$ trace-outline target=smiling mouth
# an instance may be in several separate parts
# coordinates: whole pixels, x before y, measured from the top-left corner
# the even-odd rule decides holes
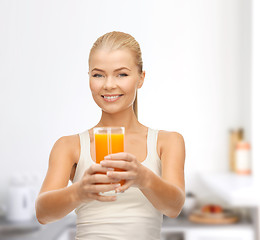
[[[120,95],[101,95],[104,99],[105,101],[109,102],[113,102],[117,100],[122,96],[124,95],[122,94],[118,94]]]

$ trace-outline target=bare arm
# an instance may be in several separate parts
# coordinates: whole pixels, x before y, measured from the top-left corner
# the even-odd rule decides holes
[[[57,140],[52,149],[50,154],[49,161],[49,165],[47,173],[35,205],[36,209],[36,215],[39,222],[43,224],[54,221],[63,217],[71,211],[80,204],[80,203],[76,197],[76,185],[74,185],[67,187],[70,177],[71,170],[75,162],[73,150],[77,146],[73,145],[74,143],[75,137],[67,136],[68,137],[63,137]]]
[[[181,210],[185,200],[185,192],[184,173],[185,151],[185,144],[183,138],[180,134],[176,133],[163,133],[165,136],[162,144],[161,153],[162,173],[162,177],[158,176],[148,169],[146,169],[144,174],[146,179],[143,184],[143,187],[140,188],[143,193],[155,207],[159,210],[164,214],[170,217],[177,217]]]
[[[54,145],[50,155],[48,171],[35,204],[37,218],[40,223],[44,224],[58,220],[65,216],[82,203],[94,200],[105,201],[114,201],[115,198],[108,196],[100,196],[99,192],[109,191],[115,189],[115,185],[107,184],[109,185],[96,185],[97,182],[107,183],[111,183],[111,178],[109,178],[104,174],[95,174],[98,172],[102,172],[106,173],[107,169],[98,164],[94,164],[88,169],[86,171],[82,179],[68,187],[67,186],[70,178],[71,170],[75,163],[76,159],[79,155],[74,153],[79,146],[79,141],[78,136],[74,135],[75,136],[68,136],[60,138]]]

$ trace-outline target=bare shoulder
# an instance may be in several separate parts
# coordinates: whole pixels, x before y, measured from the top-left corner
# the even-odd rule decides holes
[[[158,148],[160,155],[158,156],[160,156],[167,151],[171,149],[174,149],[179,148],[179,150],[184,150],[185,152],[185,143],[184,138],[180,133],[176,132],[167,131],[163,130],[160,130],[158,133]]]
[[[51,156],[57,154],[66,154],[68,158],[72,161],[77,163],[80,153],[80,142],[78,133],[73,135],[63,136],[58,139],[54,144],[50,154],[50,161],[52,158]]]
[[[54,144],[50,153],[49,160],[49,165],[46,176],[42,185],[40,193],[47,191],[61,188],[67,186],[68,182],[72,175],[73,170],[77,160],[77,154],[78,156],[80,151],[78,146],[79,142],[79,137],[76,135],[72,135],[70,136],[64,136],[59,138]]]
[[[168,139],[169,141],[169,137],[171,140],[183,141],[184,143],[184,139],[183,137],[180,133],[176,132],[161,130],[160,130],[158,134],[159,137],[160,135],[161,140],[166,140]]]
[[[183,136],[180,133],[176,132],[171,132],[163,130],[160,130],[158,133],[158,144],[160,144],[160,147],[171,145],[172,146],[174,144],[182,145],[184,146],[185,144]]]
[[[160,131],[158,134],[158,144],[160,144],[160,157],[162,165],[162,178],[178,186],[184,191],[185,189],[184,176],[185,154],[185,144],[183,136],[180,133],[176,132]]]

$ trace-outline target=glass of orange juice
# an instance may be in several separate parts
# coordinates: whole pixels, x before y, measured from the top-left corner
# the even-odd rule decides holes
[[[104,157],[110,154],[122,152],[124,152],[124,142],[125,128],[123,127],[96,127],[98,128],[94,128],[94,136],[95,156],[95,161],[100,164],[101,161],[104,160]],[[125,180],[122,180],[119,182],[122,186],[125,182]],[[122,171],[121,169],[115,168],[114,172],[115,171]]]

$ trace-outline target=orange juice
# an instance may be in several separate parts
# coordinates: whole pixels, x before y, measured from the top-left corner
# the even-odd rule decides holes
[[[94,134],[95,142],[95,151],[96,163],[100,163],[104,158],[106,156],[110,154],[122,152],[124,152],[124,133],[113,133],[113,127],[111,132],[110,127],[109,129],[110,131],[107,133],[102,133],[102,131],[99,132]],[[125,180],[121,180],[120,183],[122,186],[125,182]],[[115,171],[121,171],[121,169],[115,168]]]

